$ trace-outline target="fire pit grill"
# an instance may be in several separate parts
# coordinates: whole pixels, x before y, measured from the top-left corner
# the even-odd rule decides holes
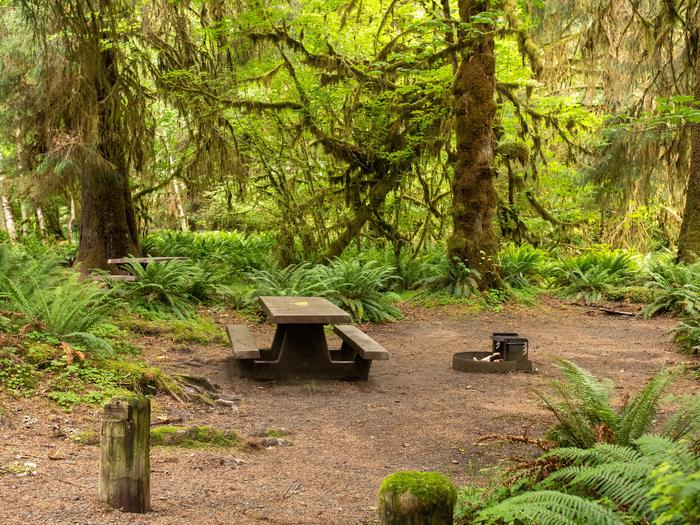
[[[474,352],[460,352],[453,355],[453,370],[472,373],[505,373],[517,371],[533,372],[532,363],[529,359],[529,347],[528,340],[515,333],[506,333],[499,332],[491,334],[492,346],[491,352],[478,351]]]

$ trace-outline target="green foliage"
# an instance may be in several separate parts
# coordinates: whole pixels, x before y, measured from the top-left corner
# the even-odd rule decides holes
[[[209,426],[184,427],[180,426],[158,426],[151,429],[151,443],[155,446],[176,446],[186,448],[206,448],[213,447],[226,448],[238,446],[240,444],[240,440],[234,432],[220,430]]]
[[[194,312],[194,299],[191,293],[191,287],[198,270],[190,263],[186,261],[174,260],[163,263],[143,265],[135,260],[127,264],[130,273],[136,277],[136,281],[120,287],[126,299],[140,310],[157,314],[172,314],[181,319],[191,317]]]
[[[672,382],[675,376],[673,372],[665,370],[655,376],[622,407],[618,409],[613,407],[610,400],[611,382],[598,380],[591,373],[569,361],[563,360],[558,366],[566,378],[566,382],[554,381],[552,385],[556,398],[543,394],[539,394],[547,409],[553,413],[557,420],[556,424],[550,431],[548,437],[560,445],[587,448],[598,442],[604,442],[628,445],[642,435],[650,431],[654,422],[662,393]],[[687,417],[694,418],[700,416],[700,406],[686,407]],[[678,440],[694,429],[686,428],[684,432],[674,432],[673,437]]]
[[[2,348],[0,351],[0,387],[6,390],[16,397],[27,397],[33,395],[37,385],[37,381],[33,366],[25,363],[19,356],[16,348]]]
[[[475,523],[495,524],[510,523],[548,525],[579,525],[583,524],[618,525],[623,525],[624,521],[610,509],[586,498],[556,491],[540,490],[528,492],[513,497],[480,512]]]
[[[302,263],[281,269],[274,267],[268,270],[259,270],[253,269],[247,274],[256,287],[253,296],[315,296],[326,297],[337,292],[333,289],[334,277],[326,272],[309,263]]]
[[[188,257],[193,260],[212,270],[224,271],[226,275],[233,276],[249,268],[260,269],[267,265],[274,242],[270,236],[260,235],[252,235],[246,236],[234,231],[184,232],[165,230],[149,234],[142,242],[142,252],[154,256],[177,256]]]
[[[475,294],[479,291],[478,283],[481,278],[479,272],[466,266],[465,263],[457,258],[451,259],[443,257],[438,260],[427,262],[424,267],[424,272],[429,275],[416,283],[433,291],[447,289],[452,296],[460,298],[463,297],[468,297]]]
[[[253,297],[269,295],[276,296],[316,296],[325,297],[350,312],[355,321],[383,322],[400,318],[402,312],[389,302],[397,297],[385,291],[397,278],[394,273],[394,268],[373,260],[367,262],[345,256],[345,258],[336,258],[327,265],[312,265],[308,263],[293,265],[283,269],[253,270],[248,275],[256,287]]]
[[[198,317],[193,317],[185,320],[175,319],[166,319],[152,320],[136,318],[128,318],[120,321],[120,326],[136,334],[150,336],[164,336],[177,343],[195,343],[206,344],[214,342],[223,342],[225,338],[221,329],[211,320]]]
[[[479,513],[476,523],[568,524],[593,523],[648,523],[657,525],[698,523],[700,518],[700,487],[699,478],[700,458],[687,442],[678,442],[661,436],[643,435],[626,446],[598,443],[589,449],[563,448],[551,450],[539,459],[537,463],[554,463],[555,469],[534,487],[514,496],[498,499]]]
[[[650,280],[647,285],[653,292],[653,301],[643,310],[643,314],[646,318],[665,312],[691,317],[700,315],[700,261],[690,265],[676,263],[665,256],[665,258],[653,258],[648,261],[648,272]]]
[[[356,322],[369,321],[379,323],[402,318],[402,312],[388,301],[398,298],[395,294],[391,294],[385,291],[397,278],[394,272],[394,268],[375,261],[364,262],[346,257],[333,259],[328,266],[321,267],[333,289],[328,295],[329,299],[348,311]]]
[[[50,263],[34,260],[22,254],[12,254],[5,248],[0,251],[0,263],[4,268],[6,273],[0,276],[0,304],[3,308],[20,313],[27,323],[35,324],[43,331],[66,341],[79,342],[97,351],[110,352],[111,348],[107,342],[91,333],[93,328],[104,321],[115,306],[115,301],[111,294],[94,282],[81,279],[77,273],[57,268],[55,260]]]
[[[47,390],[46,396],[68,410],[77,404],[100,405],[115,396],[126,393],[132,387],[127,376],[117,371],[106,368],[99,362],[90,361],[70,360],[64,358],[54,360],[48,370],[49,374],[45,381]]]
[[[552,286],[559,287],[566,296],[591,302],[599,301],[615,286],[619,285],[630,284],[637,275],[638,271],[631,256],[624,252],[601,249],[571,258],[562,258],[549,269],[553,278]]]
[[[697,355],[700,354],[700,321],[697,319],[689,319],[684,321],[682,320],[679,322],[675,330],[674,340],[677,346],[682,352],[693,355]]]
[[[508,244],[500,250],[498,260],[502,278],[507,285],[516,289],[525,288],[538,285],[542,279],[542,266],[546,253],[528,244],[518,246]]]

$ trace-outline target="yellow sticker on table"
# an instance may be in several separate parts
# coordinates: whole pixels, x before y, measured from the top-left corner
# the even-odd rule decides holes
[[[300,306],[307,306],[309,303],[306,301],[302,301],[300,302],[296,302],[293,304]]]

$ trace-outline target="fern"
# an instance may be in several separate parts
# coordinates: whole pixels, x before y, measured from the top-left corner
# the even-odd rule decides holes
[[[312,265],[308,263],[295,264],[282,269],[273,268],[269,270],[263,270],[249,269],[248,278],[257,286],[253,296],[316,296],[325,297],[336,292],[333,288],[334,280],[325,275]]]
[[[652,291],[654,299],[642,312],[643,316],[648,318],[661,313],[668,312],[690,317],[697,317],[700,313],[700,261],[690,265],[678,263],[664,259],[655,259],[648,263],[648,274],[651,280],[646,284]]]
[[[627,445],[646,432],[650,431],[659,406],[661,395],[677,376],[673,372],[663,371],[656,376],[621,409],[617,409],[612,406],[609,395],[613,383],[603,380],[599,380],[586,370],[569,361],[562,360],[558,366],[568,381],[556,381],[552,383],[555,395],[539,394],[546,407],[556,417],[557,423],[549,430],[548,437],[560,445],[587,448],[599,441]],[[700,407],[696,407],[684,417],[689,418],[700,417]],[[677,437],[681,437],[684,433],[676,432]]]
[[[693,355],[697,355],[700,354],[700,320],[696,319],[686,319],[679,322],[675,330],[674,340],[677,346],[682,352]]]
[[[174,260],[159,264],[142,265],[136,260],[132,260],[126,265],[132,275],[136,276],[136,281],[120,288],[128,301],[148,311],[162,313],[171,313],[181,319],[191,317],[194,311],[194,299],[190,292],[192,283],[195,278],[196,267],[186,261]]]
[[[515,246],[511,244],[504,247],[500,252],[498,258],[502,278],[506,284],[514,288],[524,288],[535,285],[541,280],[542,274],[542,261],[545,253],[529,245]]]
[[[664,370],[648,381],[647,385],[623,408],[619,422],[616,429],[616,441],[621,444],[628,444],[642,435],[650,431],[658,409],[660,398],[665,389],[671,384],[674,378],[672,372]]]
[[[395,295],[385,292],[397,278],[394,268],[376,261],[362,262],[356,258],[335,258],[329,265],[318,269],[326,277],[326,281],[332,286],[333,292],[328,294],[330,300],[349,311],[355,321],[384,322],[401,318],[403,313],[388,301]]]
[[[586,523],[642,523],[683,525],[700,522],[700,458],[686,443],[675,442],[665,437],[647,434],[634,441],[630,447],[599,443],[589,449],[565,448],[551,450],[539,459],[547,462],[558,461],[559,467],[531,491],[512,496],[482,510],[478,517],[478,523],[535,523],[539,525],[550,523],[582,524]]]
[[[614,511],[598,503],[579,496],[551,490],[540,490],[525,493],[508,499],[498,504],[481,511],[477,517],[476,523],[492,524],[509,523],[518,523],[544,525],[582,525],[586,524],[607,525],[620,525],[624,523]]]

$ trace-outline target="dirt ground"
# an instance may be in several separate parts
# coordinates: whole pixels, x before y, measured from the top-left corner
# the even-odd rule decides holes
[[[363,327],[392,354],[390,360],[374,363],[367,383],[353,383],[310,379],[273,382],[258,382],[230,377],[228,345],[182,345],[157,337],[144,337],[141,342],[147,359],[166,370],[206,376],[237,402],[235,407],[182,404],[162,395],[154,400],[154,420],[168,418],[186,425],[205,424],[233,430],[243,437],[256,435],[268,428],[288,430],[288,446],[198,450],[154,447],[151,454],[151,495],[153,511],[146,515],[126,515],[98,503],[96,495],[99,447],[76,444],[65,435],[73,429],[99,430],[99,409],[83,409],[70,413],[37,401],[0,398],[0,466],[16,461],[36,463],[35,476],[0,475],[0,523],[4,525],[173,524],[376,524],[376,493],[383,476],[401,469],[440,471],[459,484],[487,483],[495,466],[532,452],[523,446],[498,444],[476,445],[478,438],[493,433],[540,435],[550,420],[532,394],[558,375],[553,363],[558,356],[571,359],[595,373],[615,380],[617,399],[636,390],[660,368],[692,360],[673,351],[670,331],[676,323],[671,319],[642,320],[606,314],[598,310],[548,300],[533,308],[511,306],[498,313],[470,313],[462,306],[409,309],[403,322]],[[488,349],[492,331],[513,331],[529,338],[537,374],[498,375],[461,373],[450,370],[453,352]],[[251,326],[260,346],[271,343],[273,326],[262,324]],[[682,378],[673,390],[698,393],[700,382]],[[242,322],[233,313],[213,313],[217,323]]]

